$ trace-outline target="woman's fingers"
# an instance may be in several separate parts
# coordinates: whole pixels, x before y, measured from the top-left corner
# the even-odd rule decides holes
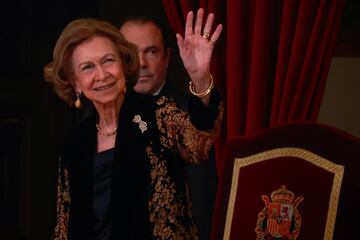
[[[196,16],[196,20],[194,30],[194,34],[199,34],[200,36],[202,27],[202,22],[204,11],[201,7],[197,12]]]
[[[207,18],[204,28],[202,35],[202,36],[208,40],[210,39],[210,35],[212,27],[212,26],[214,19],[214,14],[212,13],[210,13]]]
[[[219,38],[223,28],[223,25],[221,24],[219,24],[216,28],[209,41],[213,44],[215,44],[215,43]]]
[[[195,18],[195,23],[193,27],[194,18],[194,14],[191,10],[187,15],[185,27],[185,34],[184,39],[185,41],[191,37],[191,36],[196,35],[200,36],[207,40],[211,43],[214,44],[218,39],[219,38],[223,28],[224,27],[220,24],[216,27],[215,31],[211,34],[213,22],[214,22],[214,15],[215,14],[211,13],[208,15],[203,29],[202,28],[202,24],[204,15],[204,11],[201,7],[197,12]]]
[[[193,25],[193,19],[194,15],[192,11],[190,11],[187,15],[186,23],[185,28],[185,34],[184,38],[186,39],[193,34],[193,28],[192,23]]]

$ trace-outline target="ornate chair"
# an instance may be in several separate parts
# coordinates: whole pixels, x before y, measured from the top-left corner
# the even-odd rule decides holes
[[[305,122],[294,122],[271,128],[248,137],[241,137],[228,140],[225,145],[223,160],[224,170],[219,179],[211,236],[213,240],[228,239],[307,239],[360,239],[357,229],[360,225],[360,139],[327,125]]]

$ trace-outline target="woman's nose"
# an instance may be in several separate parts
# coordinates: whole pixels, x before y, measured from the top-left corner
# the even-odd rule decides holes
[[[101,81],[99,80],[103,80],[107,77],[107,73],[106,71],[102,66],[98,66],[97,69],[97,75],[95,79]]]

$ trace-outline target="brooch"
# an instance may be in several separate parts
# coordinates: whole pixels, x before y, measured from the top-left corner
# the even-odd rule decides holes
[[[143,134],[147,129],[147,124],[144,120],[143,122],[140,115],[135,115],[132,121],[135,123],[138,123],[140,129]]]

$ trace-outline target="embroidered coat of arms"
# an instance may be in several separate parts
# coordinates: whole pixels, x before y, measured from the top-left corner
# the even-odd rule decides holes
[[[270,239],[289,239],[294,240],[298,237],[300,233],[301,221],[301,216],[298,211],[297,208],[300,202],[301,202],[305,199],[302,197],[297,197],[294,201],[294,193],[286,189],[286,186],[283,185],[280,189],[276,190],[271,193],[271,202],[267,195],[262,195],[261,197],[265,204],[265,206],[262,211],[258,214],[257,225],[255,231],[257,234],[257,240]]]

